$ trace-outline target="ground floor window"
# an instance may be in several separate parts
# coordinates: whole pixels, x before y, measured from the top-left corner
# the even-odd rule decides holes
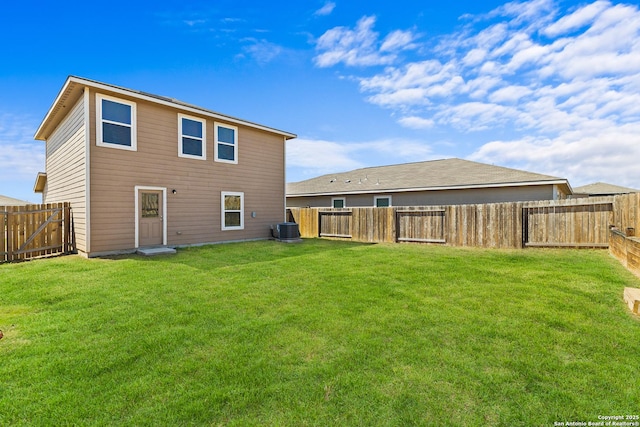
[[[332,207],[335,208],[342,208],[346,207],[346,202],[345,198],[332,198]]]
[[[221,202],[222,210],[221,214],[222,224],[222,230],[239,230],[244,229],[244,193],[240,192],[221,192]]]

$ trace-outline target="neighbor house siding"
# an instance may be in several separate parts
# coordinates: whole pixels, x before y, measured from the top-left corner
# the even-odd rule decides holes
[[[43,203],[71,202],[77,250],[87,252],[87,199],[85,181],[87,161],[86,155],[84,97],[80,97],[65,118],[46,140],[46,160],[47,182],[43,196]]]
[[[214,123],[224,123],[205,116],[191,115],[206,120],[206,160],[178,157],[178,114],[181,110],[132,98],[137,104],[137,152],[95,146],[95,125],[91,130],[91,200],[92,224],[91,251],[97,253],[133,249],[135,245],[135,186],[142,186],[166,188],[167,206],[167,245],[177,245],[263,238],[269,237],[269,225],[284,220],[284,136],[235,124],[227,123],[238,127],[238,164],[214,162]],[[222,231],[220,197],[221,191],[244,192],[244,230]],[[89,102],[93,124],[95,122],[95,93]],[[122,95],[112,95],[127,100]],[[256,212],[256,217],[252,218],[251,212]]]
[[[445,205],[474,204],[521,201],[552,200],[554,196],[553,185],[538,185],[536,186],[525,186],[467,189],[451,190],[440,190],[409,192],[380,193],[364,194],[340,195],[346,199],[346,207],[369,207],[374,206],[374,196],[392,195],[392,206],[412,206]],[[331,196],[311,196],[309,197],[287,197],[287,207],[331,207]]]

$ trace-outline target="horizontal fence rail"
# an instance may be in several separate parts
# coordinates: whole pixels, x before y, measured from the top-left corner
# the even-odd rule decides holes
[[[289,208],[289,218],[298,223],[301,237],[326,237],[365,242],[411,242],[494,248],[561,247],[609,248],[609,231],[613,226],[621,229],[632,227],[640,230],[640,194],[634,194],[595,198],[584,198],[554,201],[519,202],[488,204],[375,208],[371,207],[335,208]]]
[[[0,224],[2,228],[0,235],[0,262],[22,260],[73,252],[75,248],[70,203],[56,203],[54,204],[15,206],[0,206]]]

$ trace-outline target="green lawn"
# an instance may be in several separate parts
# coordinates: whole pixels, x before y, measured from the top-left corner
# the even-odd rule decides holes
[[[88,260],[75,256],[0,265],[0,371],[0,425],[259,425],[282,426],[321,425],[553,426],[555,422],[597,422],[599,416],[640,415],[640,321],[630,314],[621,297],[625,286],[640,287],[640,282],[604,251],[579,250],[481,250],[419,245],[370,245],[306,239],[302,244],[282,244],[267,241],[182,249],[177,255],[148,258],[135,256]]]

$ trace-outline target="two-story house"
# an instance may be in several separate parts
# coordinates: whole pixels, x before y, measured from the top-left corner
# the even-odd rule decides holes
[[[42,193],[43,203],[70,201],[72,206],[77,249],[80,253],[91,256],[134,251],[139,248],[154,246],[176,246],[269,238],[271,224],[282,222],[285,216],[285,142],[296,135],[171,99],[70,75],[36,132],[35,139],[46,142],[46,173],[38,174],[34,190]]]

